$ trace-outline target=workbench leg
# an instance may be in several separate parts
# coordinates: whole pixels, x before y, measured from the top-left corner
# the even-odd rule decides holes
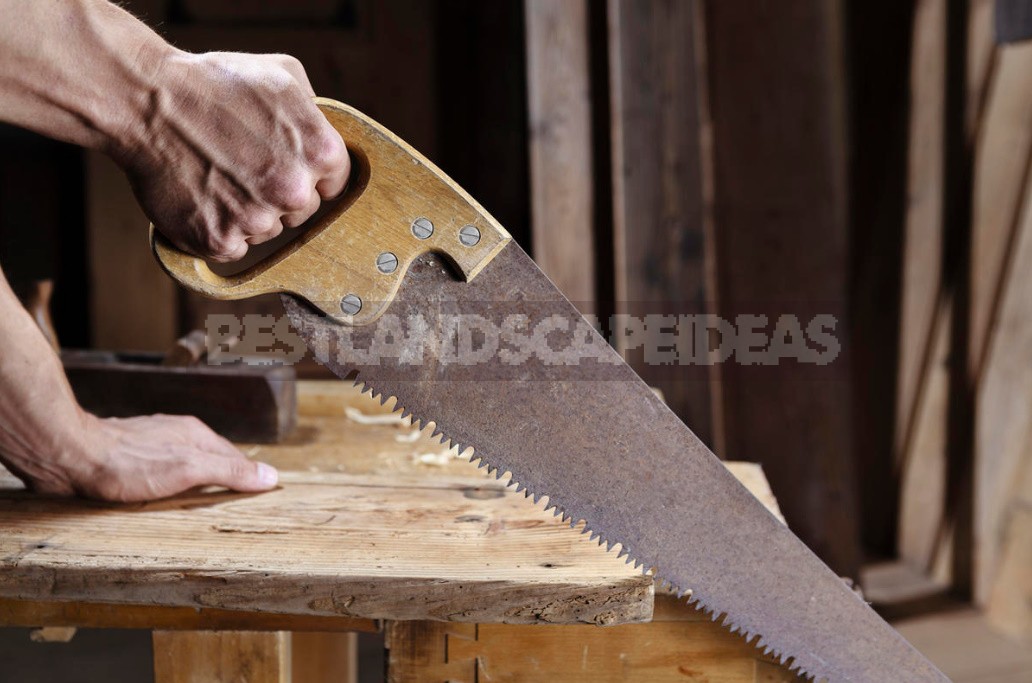
[[[358,679],[358,634],[349,632],[294,632],[292,636],[291,651],[293,683],[356,683]]]
[[[249,683],[291,683],[290,633],[283,632],[211,631],[153,631],[155,683],[220,683],[224,681],[245,681]]]
[[[357,634],[346,632],[323,633],[316,632],[174,631],[155,631],[153,635],[155,674],[155,683],[221,683],[225,681],[238,681],[246,683],[354,683],[357,679]]]

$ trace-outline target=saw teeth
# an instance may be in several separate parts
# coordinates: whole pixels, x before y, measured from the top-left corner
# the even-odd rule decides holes
[[[709,608],[701,597],[693,592],[658,576],[654,563],[635,556],[632,551],[617,540],[607,540],[602,532],[593,531],[586,520],[577,518],[564,507],[560,501],[555,501],[546,493],[533,493],[524,485],[516,481],[513,473],[494,466],[477,453],[472,447],[464,447],[450,439],[435,422],[417,417],[408,408],[399,405],[397,397],[375,393],[373,388],[356,374],[352,381],[363,394],[368,394],[379,401],[382,407],[388,399],[395,399],[391,407],[393,412],[401,411],[401,418],[411,418],[411,425],[418,431],[423,431],[432,425],[431,439],[437,437],[451,449],[457,448],[459,453],[469,453],[467,460],[498,480],[506,476],[505,486],[533,498],[535,505],[545,498],[544,511],[548,511],[572,528],[578,528],[581,534],[589,533],[589,540],[596,540],[610,552],[614,546],[619,548],[617,555],[644,575],[652,575],[657,588],[674,592],[679,600],[685,600],[685,605],[709,616],[711,620],[739,637],[746,643],[781,663],[799,676],[812,681],[827,681],[807,670],[791,656],[787,657],[759,634],[751,631],[743,625],[735,624],[726,613]]]

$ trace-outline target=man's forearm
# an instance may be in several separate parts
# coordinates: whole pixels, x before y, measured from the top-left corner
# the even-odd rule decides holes
[[[79,447],[87,438],[88,420],[76,402],[64,374],[59,360],[35,323],[17,299],[0,273],[0,362],[0,457],[19,475],[32,480],[46,483],[51,493],[73,493],[71,479],[76,473],[87,475],[82,470],[90,467]],[[39,458],[40,453],[50,454],[49,458]]]
[[[0,120],[55,138],[118,155],[140,131],[138,122],[146,120],[156,89],[157,77],[165,56],[176,50],[127,12],[104,0],[0,0],[0,54],[4,66],[0,71]]]

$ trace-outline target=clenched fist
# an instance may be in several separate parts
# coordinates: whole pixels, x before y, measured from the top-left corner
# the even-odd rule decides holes
[[[140,204],[157,229],[182,250],[221,262],[240,260],[249,247],[277,237],[284,227],[297,227],[317,211],[322,200],[337,196],[345,187],[351,165],[344,142],[313,102],[314,92],[300,62],[290,56],[225,53],[190,54],[174,50],[156,66],[153,90],[143,116],[129,122],[112,153],[128,174]]]

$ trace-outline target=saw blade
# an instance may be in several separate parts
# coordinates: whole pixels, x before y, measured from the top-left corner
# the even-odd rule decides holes
[[[512,242],[472,282],[460,282],[440,258],[428,254],[413,263],[388,313],[375,323],[357,328],[339,325],[288,294],[282,298],[292,324],[319,360],[341,377],[353,374],[384,401],[390,396],[423,427],[433,421],[435,432],[461,449],[473,447],[473,457],[539,500],[573,524],[583,521],[590,533],[675,589],[750,642],[807,677],[837,682],[948,681],[737,481],[699,439],[663,403],[563,296],[519,246]]]

